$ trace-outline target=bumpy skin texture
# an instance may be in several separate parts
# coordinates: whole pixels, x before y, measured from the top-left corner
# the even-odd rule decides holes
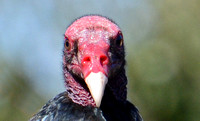
[[[122,33],[120,29],[114,22],[107,18],[101,16],[91,15],[79,18],[68,27],[65,33],[65,46],[63,52],[63,69],[64,77],[65,81],[66,91],[58,95],[47,103],[35,116],[29,120],[33,121],[37,120],[54,121],[71,121],[75,120],[84,121],[105,121],[103,120],[112,121],[142,121],[142,120],[136,107],[127,101],[127,80],[124,67],[125,63],[125,54],[124,50],[123,37]],[[105,88],[104,95],[99,108],[97,108],[94,100],[91,95],[89,90],[84,80],[90,72],[99,72],[99,71],[105,74],[108,78],[108,82]]]

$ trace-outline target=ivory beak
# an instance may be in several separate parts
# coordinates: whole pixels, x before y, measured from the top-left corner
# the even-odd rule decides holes
[[[93,98],[95,102],[97,107],[100,107],[102,98],[103,96],[105,87],[108,81],[108,78],[101,72],[95,73],[91,72],[85,79],[85,81],[88,87]]]

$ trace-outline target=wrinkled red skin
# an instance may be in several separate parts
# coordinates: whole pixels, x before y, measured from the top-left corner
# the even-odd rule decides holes
[[[103,48],[98,45],[106,45],[105,43],[97,42],[99,43],[88,45],[86,42],[83,46],[84,46],[88,49],[82,49],[82,47],[81,45],[80,48],[82,50],[79,56],[80,56],[82,68],[82,71],[85,78],[92,72],[96,73],[101,72],[105,74],[107,77],[108,75],[109,66],[108,63],[109,65],[109,60],[108,55],[107,55],[109,46],[107,45],[108,47],[104,48]]]
[[[112,36],[112,38],[116,36],[120,30],[118,26],[117,26],[107,19],[99,16],[88,16],[77,20],[70,26],[68,28],[65,33],[65,36],[69,39],[69,43],[73,46],[74,40],[78,41],[78,58],[79,63],[73,64],[78,66],[82,71],[83,77],[86,78],[91,72],[98,73],[96,72],[101,72],[108,76],[109,70],[109,55],[108,51],[110,47],[110,40],[109,40]]]
[[[124,50],[124,46],[117,46],[115,43],[116,37],[120,34],[122,35],[120,30],[118,26],[107,18],[100,16],[85,16],[79,19],[78,19],[70,25],[67,29],[65,33],[65,42],[69,42],[69,47],[65,47],[63,52],[63,64],[65,83],[66,88],[68,95],[74,102],[83,106],[91,105],[95,107],[96,106],[95,102],[90,93],[84,81],[85,78],[92,72],[96,73],[101,72],[105,74],[109,78],[107,86],[112,90],[113,94],[117,100],[126,101],[127,89],[126,87],[127,81],[124,68],[125,63],[124,56],[125,55]]]

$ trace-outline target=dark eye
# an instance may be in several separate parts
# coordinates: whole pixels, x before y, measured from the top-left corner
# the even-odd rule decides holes
[[[123,45],[123,37],[121,32],[120,31],[116,37],[115,42],[115,44],[120,47]]]
[[[65,40],[65,49],[69,51],[71,48],[71,44],[70,46],[69,39],[67,37]]]

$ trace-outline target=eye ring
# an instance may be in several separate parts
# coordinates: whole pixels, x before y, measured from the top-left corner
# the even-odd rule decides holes
[[[121,32],[118,32],[118,33],[115,40],[115,44],[120,47],[123,45],[123,36]]]
[[[64,45],[66,50],[69,51],[71,48],[71,46],[68,38],[66,38],[65,41]]]

